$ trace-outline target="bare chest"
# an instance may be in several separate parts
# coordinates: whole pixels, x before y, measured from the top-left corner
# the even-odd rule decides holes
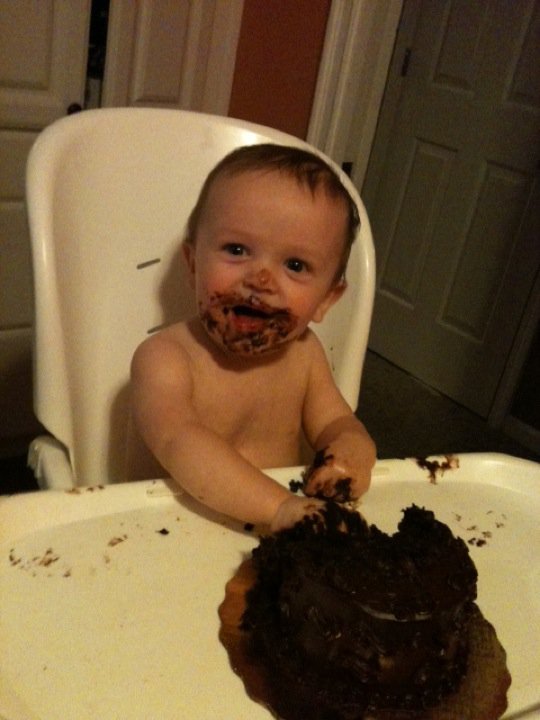
[[[198,414],[211,429],[229,441],[246,456],[265,465],[292,461],[297,449],[301,432],[302,410],[307,380],[305,371],[287,361],[266,367],[252,369],[241,372],[236,372],[217,367],[203,367],[196,369],[193,403]]]
[[[290,423],[293,417],[297,423],[302,404],[305,390],[305,385],[298,373],[286,372],[284,367],[283,372],[260,372],[240,374],[215,369],[209,373],[199,370],[195,384],[194,403],[198,412],[214,424],[233,431],[249,420],[254,424],[266,425],[271,418],[281,423]]]

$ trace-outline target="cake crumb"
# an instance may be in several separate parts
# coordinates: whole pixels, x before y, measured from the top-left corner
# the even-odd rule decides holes
[[[294,479],[289,481],[289,488],[292,493],[298,493],[303,487],[303,481],[301,480],[294,480]]]
[[[108,542],[108,546],[113,547],[123,542],[128,539],[127,538],[128,536],[124,534],[125,535],[121,536],[114,537]]]
[[[432,484],[437,484],[437,472],[442,477],[447,470],[454,470],[459,468],[459,458],[451,454],[444,455],[445,459],[444,461],[434,460],[430,460],[426,457],[422,458],[416,458],[416,463],[420,468],[428,470],[428,476]]]

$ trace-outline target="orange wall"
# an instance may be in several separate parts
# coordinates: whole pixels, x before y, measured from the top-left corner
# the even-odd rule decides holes
[[[245,0],[229,112],[229,116],[267,125],[305,139],[307,132],[331,0]]]

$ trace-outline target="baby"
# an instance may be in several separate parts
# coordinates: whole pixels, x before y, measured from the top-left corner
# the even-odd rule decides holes
[[[294,495],[260,469],[300,464],[300,451],[303,434],[317,455],[306,476],[305,494],[322,498],[357,498],[368,489],[376,455],[373,441],[336,388],[322,345],[307,324],[320,321],[347,288],[344,275],[350,250],[359,223],[357,207],[333,170],[317,156],[297,148],[265,144],[240,148],[223,159],[208,176],[189,220],[183,250],[192,279],[199,315],[187,322],[177,323],[148,338],[137,350],[132,361],[132,402],[135,422],[146,444],[173,479],[202,504],[242,521],[268,526],[272,532],[292,525],[306,514],[316,512],[323,500]]]

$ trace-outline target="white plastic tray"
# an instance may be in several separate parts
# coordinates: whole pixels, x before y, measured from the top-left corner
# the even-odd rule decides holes
[[[232,718],[236,720],[269,720],[271,714],[246,696],[242,682],[229,667],[227,655],[219,640],[218,607],[223,600],[225,584],[258,539],[238,525],[197,511],[188,498],[172,495],[166,482],[150,481],[67,492],[50,491],[0,498],[0,717],[10,720],[160,720]],[[394,531],[403,508],[413,503],[431,509],[468,543],[479,573],[479,606],[493,624],[508,655],[508,665],[513,679],[506,718],[540,718],[540,465],[500,454],[458,455],[459,468],[435,472],[436,483],[413,459],[378,462],[372,487],[360,507],[366,517],[386,531]],[[298,468],[274,473],[285,484],[297,475]]]

